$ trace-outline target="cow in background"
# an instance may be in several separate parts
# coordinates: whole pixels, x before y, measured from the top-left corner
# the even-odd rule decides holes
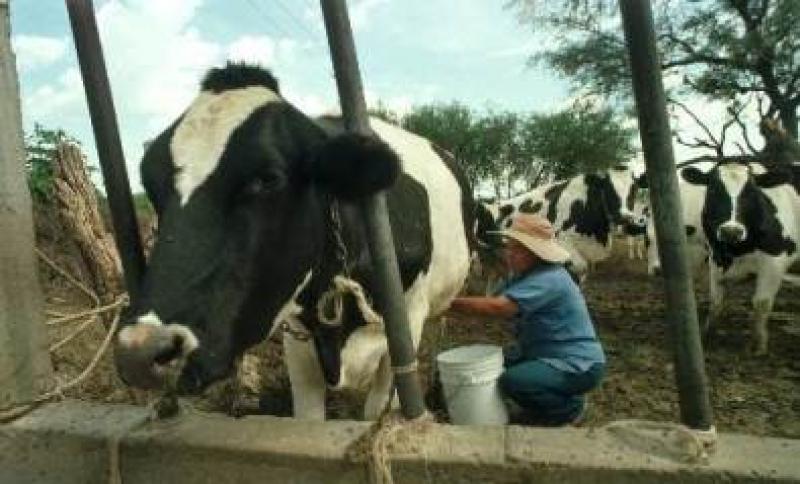
[[[707,269],[708,250],[706,237],[702,229],[702,213],[707,187],[687,182],[685,173],[689,166],[704,173],[710,171],[716,166],[716,162],[709,158],[702,158],[697,160],[688,161],[677,165],[678,186],[683,214],[683,222],[687,240],[687,253],[689,260],[689,264],[695,274],[699,271]],[[660,275],[661,271],[657,240],[653,218],[649,218],[646,230],[646,235],[648,274],[653,275]]]
[[[388,208],[413,343],[418,345],[424,320],[445,310],[462,286],[468,272],[473,209],[470,189],[453,161],[442,156],[429,141],[374,118],[370,120],[376,138],[344,133],[340,118],[310,119],[281,97],[277,81],[268,71],[251,65],[233,64],[208,72],[194,101],[146,150],[141,167],[143,184],[159,218],[159,230],[136,305],[132,308],[115,340],[116,366],[123,381],[142,388],[163,388],[172,378],[177,392],[194,395],[232,373],[237,357],[281,327],[296,418],[325,419],[325,387],[366,389],[365,418],[376,418],[391,397],[393,375],[381,318],[370,312],[375,274],[357,201],[386,188]]]
[[[538,214],[545,217],[553,224],[559,241],[570,254],[570,270],[581,279],[585,279],[590,264],[608,258],[611,252],[615,227],[633,221],[633,210],[637,187],[634,183],[634,176],[627,167],[622,166],[598,173],[584,174],[542,186],[507,200],[498,202],[498,226],[508,227],[517,212]]]
[[[752,301],[754,314],[752,320],[753,350],[756,355],[766,354],[768,347],[768,320],[775,297],[790,266],[799,259],[798,246],[800,239],[800,196],[792,183],[791,177],[785,170],[767,171],[759,163],[722,162],[705,172],[695,167],[686,167],[682,177],[689,183],[705,190],[701,218],[703,232],[710,248],[709,283],[711,306],[705,325],[706,331],[719,319],[723,311],[723,279],[737,279],[755,273],[756,286]]]

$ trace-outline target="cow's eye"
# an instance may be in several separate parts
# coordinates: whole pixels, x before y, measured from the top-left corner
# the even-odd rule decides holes
[[[256,198],[265,196],[274,191],[278,188],[279,184],[278,179],[272,179],[270,180],[262,178],[255,178],[247,183],[240,194],[245,198]]]

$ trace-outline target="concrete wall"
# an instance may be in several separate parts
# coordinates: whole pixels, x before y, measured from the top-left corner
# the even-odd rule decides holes
[[[368,482],[367,466],[348,457],[347,450],[371,428],[368,423],[345,421],[314,423],[274,417],[249,417],[238,419],[190,411],[171,421],[151,422],[145,409],[126,406],[108,406],[68,401],[46,406],[13,423],[0,426],[0,483],[18,484],[167,483],[351,483]],[[535,482],[623,483],[628,482],[800,482],[800,441],[721,434],[717,451],[706,464],[687,464],[653,447],[646,451],[621,434],[600,429],[537,429],[517,427],[471,427],[427,424],[410,436],[398,433],[392,463],[394,482],[500,483]]]

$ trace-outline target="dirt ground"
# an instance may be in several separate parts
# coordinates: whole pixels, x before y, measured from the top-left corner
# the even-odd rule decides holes
[[[664,306],[660,280],[647,277],[644,261],[628,261],[620,242],[613,258],[597,265],[583,289],[608,356],[607,375],[601,387],[590,395],[589,424],[600,424],[619,419],[636,418],[677,421],[679,413],[671,347],[666,324],[663,320]],[[705,355],[716,424],[719,430],[753,434],[800,438],[800,289],[784,287],[779,294],[770,323],[770,352],[768,357],[758,358],[747,353],[749,338],[749,300],[753,284],[745,283],[731,287],[726,321],[706,343]],[[420,375],[426,390],[428,405],[441,420],[445,418],[443,403],[433,384],[432,355],[451,347],[477,342],[503,344],[511,335],[502,322],[451,318],[429,323],[424,332],[420,355]],[[281,357],[282,351],[277,339],[260,345],[253,352],[260,357],[264,375],[261,383],[262,405],[270,408],[272,413],[286,414],[290,412],[289,384]],[[75,390],[66,393],[71,397],[108,402],[146,402],[149,397],[126,390],[118,380],[107,355],[92,376]],[[72,342],[52,354],[59,380],[65,381],[77,375],[88,364],[104,335],[104,326],[95,323]],[[89,303],[55,275],[45,270],[43,274],[47,305],[51,315],[75,312]],[[357,399],[349,396],[331,396],[328,415],[333,418],[354,418],[358,416]],[[51,344],[69,334],[78,322],[49,327]],[[697,296],[701,311],[706,305],[706,291],[698,284]],[[254,412],[258,396],[251,392],[246,400]]]

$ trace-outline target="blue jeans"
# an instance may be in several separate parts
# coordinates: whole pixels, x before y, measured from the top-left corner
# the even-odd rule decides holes
[[[526,360],[509,365],[499,379],[499,384],[502,392],[525,410],[521,423],[534,425],[555,426],[570,423],[582,413],[585,403],[584,394],[597,386],[604,375],[604,364],[600,363],[594,365],[584,372],[574,372],[557,369],[545,362],[536,359]]]

